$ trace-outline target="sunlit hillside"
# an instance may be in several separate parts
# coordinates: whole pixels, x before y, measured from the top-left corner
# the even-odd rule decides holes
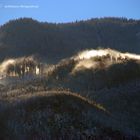
[[[115,50],[109,49],[98,49],[96,50],[92,49],[79,52],[69,58],[64,59],[55,65],[42,62],[34,56],[15,58],[4,60],[0,65],[1,78],[0,83],[0,128],[1,132],[0,137],[2,140],[5,136],[8,140],[11,136],[15,139],[55,139],[58,137],[64,139],[75,139],[77,140],[91,138],[96,140],[104,138],[111,139],[111,140],[132,139],[140,138],[140,114],[139,110],[140,106],[140,94],[139,96],[140,88],[140,56],[135,54],[127,53],[123,53]]]
[[[128,82],[132,80],[137,79],[140,77],[140,56],[138,55],[127,53],[122,53],[114,50],[108,49],[100,49],[98,50],[89,50],[83,51],[74,56],[69,59],[65,59],[56,65],[51,66],[51,67],[46,70],[46,79],[48,80],[48,84],[52,82],[53,84],[54,85],[58,85],[57,84],[77,91],[98,90],[98,89],[107,88],[119,85]]]

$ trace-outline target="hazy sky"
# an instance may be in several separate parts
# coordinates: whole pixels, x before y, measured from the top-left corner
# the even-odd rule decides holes
[[[140,19],[140,0],[0,0],[0,24],[2,24],[8,21],[9,20],[21,17],[31,17],[40,21],[57,22],[68,22],[77,20],[93,18],[98,17],[124,17],[136,19]]]

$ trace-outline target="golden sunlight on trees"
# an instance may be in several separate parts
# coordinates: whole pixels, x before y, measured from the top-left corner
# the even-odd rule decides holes
[[[2,63],[0,67],[0,71],[8,76],[13,76],[24,77],[26,75],[42,75],[43,71],[43,64],[41,63],[33,57],[25,57],[23,58],[15,59],[7,60]]]

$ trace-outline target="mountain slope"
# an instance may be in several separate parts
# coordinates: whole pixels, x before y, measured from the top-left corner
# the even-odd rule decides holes
[[[113,139],[113,137],[118,138],[124,137],[119,131],[112,130],[111,127],[107,127],[100,123],[100,120],[109,119],[109,114],[96,105],[95,102],[92,102],[80,96],[69,92],[63,91],[46,91],[48,92],[43,92],[32,94],[28,93],[28,95],[24,95],[21,92],[20,96],[12,97],[1,98],[2,101],[8,102],[7,108],[3,110],[0,116],[0,132],[1,130],[0,138],[3,139],[32,139],[59,139],[57,138],[66,139],[75,139],[79,140],[83,139],[92,138],[100,139],[101,137],[105,138],[108,137]],[[4,105],[1,103],[0,107],[2,108]]]
[[[119,85],[124,84],[132,80],[139,79],[140,77],[140,59],[139,55],[132,54],[126,53],[122,53],[114,50],[108,49],[101,49],[97,50],[87,50],[80,53],[68,59],[65,59],[61,61],[56,65],[52,66],[49,67],[51,68],[46,69],[47,85],[57,86],[61,85],[62,87],[66,87],[77,92],[81,92],[89,90],[99,90],[103,88],[110,88]]]
[[[3,80],[7,80],[7,84],[0,86],[0,123],[1,137],[15,137],[15,139],[21,139],[22,136],[25,139],[33,139],[34,133],[37,139],[42,138],[42,139],[52,137],[57,135],[59,137],[73,137],[77,139],[81,139],[81,137],[89,136],[90,138],[101,139],[108,137],[112,140],[125,139],[132,139],[132,136],[140,137],[140,114],[139,110],[140,106],[140,63],[140,56],[129,53],[123,53],[110,49],[100,49],[96,50],[88,50],[80,52],[76,55],[61,61],[58,64],[45,67],[45,74],[42,78],[41,76],[30,79],[26,78],[26,76],[22,78],[15,77],[3,78]],[[18,59],[14,60],[18,62]]]
[[[42,58],[47,58],[48,62],[55,62],[63,58],[68,57],[77,52],[86,48],[96,48],[100,46],[113,48],[122,51],[126,51],[136,53],[140,53],[140,47],[139,49],[140,41],[140,20],[129,20],[122,18],[113,18],[93,19],[85,21],[81,21],[73,23],[62,24],[42,23],[32,19],[24,18],[11,21],[0,27],[0,49],[1,55],[0,57],[2,61],[6,57],[13,57],[26,56],[34,54],[39,54]]]
[[[50,89],[57,89],[61,88],[76,92],[83,96],[87,98],[95,101],[100,104],[108,110],[112,116],[113,119],[118,121],[118,124],[113,124],[111,120],[110,121],[111,126],[117,128],[121,129],[122,131],[127,133],[136,135],[140,136],[140,111],[139,113],[140,104],[139,99],[140,101],[140,56],[135,54],[123,53],[114,50],[106,49],[101,49],[97,50],[87,50],[69,59],[66,59],[60,62],[56,66],[51,66],[46,73],[47,74],[46,79],[43,84]]]

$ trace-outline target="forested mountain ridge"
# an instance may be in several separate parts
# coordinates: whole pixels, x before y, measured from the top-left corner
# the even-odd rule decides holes
[[[124,52],[140,53],[140,20],[136,20],[121,18],[100,18],[92,19],[84,21],[80,21],[71,23],[67,23],[55,24],[44,22],[39,22],[35,20],[28,18],[20,18],[22,19],[12,20],[5,24],[0,27],[0,50],[1,54],[0,59],[1,61],[8,57],[17,57],[26,56],[34,54],[39,54],[43,58],[51,62],[56,62],[63,58],[68,57],[79,51],[86,49],[96,48],[100,46],[104,48],[112,48]]]
[[[92,19],[84,21],[78,21],[71,23],[61,23],[57,24],[37,21],[29,18],[23,18],[10,21],[0,27],[0,133],[0,139],[34,139],[74,139],[78,140],[85,139],[93,139],[97,140],[102,139],[118,140],[125,139],[140,139],[140,90],[140,20],[136,20],[121,18],[108,18]]]

